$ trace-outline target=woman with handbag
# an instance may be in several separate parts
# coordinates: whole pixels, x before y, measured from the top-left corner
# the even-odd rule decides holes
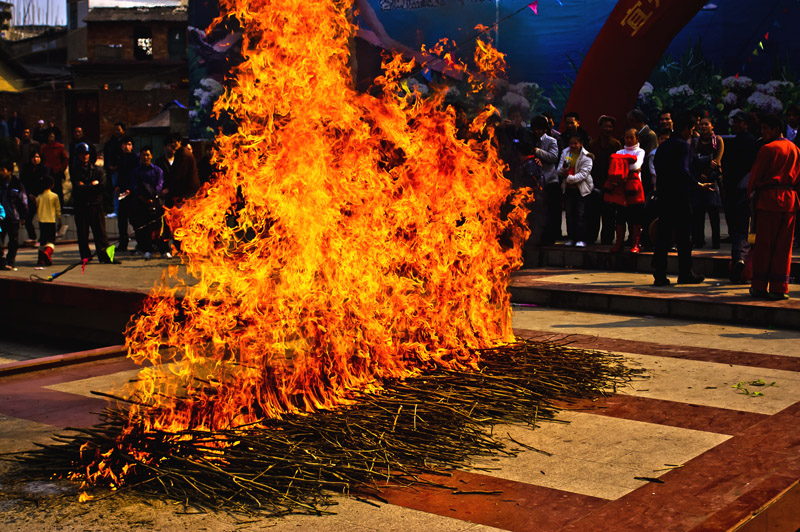
[[[691,145],[691,162],[690,169],[694,178],[699,182],[713,185],[713,190],[694,189],[692,199],[692,243],[694,248],[702,248],[705,244],[705,217],[708,212],[712,235],[712,249],[720,249],[720,210],[722,203],[720,188],[722,181],[722,174],[721,161],[724,151],[724,143],[722,138],[715,135],[713,125],[710,118],[703,118],[699,125],[699,137],[693,137]]]
[[[626,223],[630,228],[632,244],[630,253],[639,253],[644,215],[645,196],[640,174],[645,155],[644,150],[639,147],[637,129],[631,128],[626,131],[624,137],[625,146],[611,156],[609,175],[605,185],[604,201],[613,205],[616,212],[616,241],[610,251],[615,253],[623,250],[626,228]]]

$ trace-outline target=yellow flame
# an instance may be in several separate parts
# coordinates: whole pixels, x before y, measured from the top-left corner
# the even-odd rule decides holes
[[[453,110],[443,105],[445,87],[435,87],[429,99],[401,88],[417,65],[397,55],[386,58],[381,99],[354,91],[348,45],[355,32],[348,1],[222,0],[222,8],[242,22],[244,62],[235,70],[236,81],[214,107],[236,117],[237,132],[218,136],[215,160],[221,175],[192,200],[167,214],[183,249],[183,264],[200,281],[177,296],[175,289],[159,288],[147,302],[143,314],[129,330],[127,346],[133,360],[154,364],[141,374],[132,391],[147,407],[132,409],[132,416],[148,430],[215,429],[250,423],[291,412],[309,412],[352,402],[360,391],[378,391],[383,380],[410,376],[431,365],[460,367],[476,365],[474,350],[512,341],[509,296],[506,289],[511,271],[519,266],[521,243],[527,235],[520,196],[513,195],[489,136],[458,141]],[[475,62],[486,72],[502,67],[503,57],[480,41]],[[473,131],[483,131],[494,108],[487,108],[472,125]],[[456,64],[443,45],[437,47],[448,65]],[[508,200],[515,206],[510,215],[499,215]]]

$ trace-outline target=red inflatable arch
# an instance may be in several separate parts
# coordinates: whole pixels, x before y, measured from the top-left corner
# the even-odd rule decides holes
[[[625,114],[634,106],[640,89],[658,63],[671,41],[705,4],[708,0],[619,0],[588,52],[577,75],[564,112],[578,111],[581,118],[581,125],[594,136],[597,131],[597,120],[603,113],[617,118],[617,128],[620,132],[626,124]]]

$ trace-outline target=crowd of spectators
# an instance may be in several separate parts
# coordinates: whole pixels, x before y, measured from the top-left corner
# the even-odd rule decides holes
[[[533,248],[559,243],[582,248],[598,243],[610,246],[611,253],[653,251],[654,285],[663,286],[671,284],[666,274],[667,253],[676,247],[679,258],[678,284],[702,283],[703,277],[692,272],[691,250],[708,246],[718,250],[722,241],[720,215],[724,211],[732,250],[730,280],[736,284],[752,278],[752,294],[756,297],[784,298],[788,290],[788,275],[799,194],[800,144],[800,109],[791,105],[784,124],[780,117],[738,113],[730,119],[734,135],[725,140],[714,132],[714,125],[706,112],[659,112],[657,130],[650,129],[644,112],[635,108],[626,115],[627,126],[621,141],[613,136],[618,124],[615,117],[604,115],[598,119],[598,136],[593,140],[582,126],[578,112],[565,113],[562,132],[555,130],[552,115],[535,116],[526,127],[520,107],[511,107],[496,130],[497,149],[506,166],[506,175],[515,189],[529,187],[533,189],[530,220],[532,233],[523,256],[528,257]],[[759,234],[753,252],[748,254],[753,233]],[[710,221],[710,243],[706,233],[706,216]],[[723,170],[723,156],[727,147],[730,151]],[[564,214],[566,219],[566,235],[561,234]],[[771,212],[782,212],[779,220]],[[775,245],[784,246],[778,254]]]
[[[657,130],[650,129],[644,112],[634,108],[626,116],[627,128],[618,128],[616,117],[604,115],[598,119],[598,136],[592,140],[576,112],[566,112],[561,133],[555,129],[554,117],[546,112],[525,123],[521,108],[512,107],[494,130],[499,155],[506,164],[505,174],[515,189],[530,187],[533,191],[530,219],[532,234],[525,248],[557,244],[582,248],[598,243],[610,246],[611,253],[653,251],[654,285],[667,286],[666,259],[669,249],[677,248],[679,263],[678,283],[699,283],[704,279],[692,271],[691,250],[707,246],[706,215],[711,221],[710,247],[718,249],[722,241],[719,212],[724,211],[731,248],[731,282],[752,279],[751,292],[755,297],[785,298],[798,202],[800,163],[800,108],[789,107],[784,125],[780,117],[738,113],[730,118],[734,135],[724,139],[715,133],[713,123],[704,112],[659,112]],[[16,113],[7,121],[0,116],[0,244],[0,269],[14,270],[20,230],[24,226],[29,244],[36,241],[35,219],[39,222],[39,266],[51,265],[54,242],[67,230],[60,218],[65,201],[65,185],[68,181],[81,259],[87,263],[95,254],[100,262],[116,263],[120,254],[127,252],[134,233],[137,247],[131,251],[149,259],[155,252],[168,259],[181,248],[163,221],[163,207],[178,207],[199,190],[202,180],[197,168],[212,172],[205,151],[198,165],[190,144],[178,134],[171,134],[157,159],[151,146],[135,146],[123,123],[117,123],[99,152],[85,137],[82,127],[75,127],[67,147],[56,123],[40,121],[30,130]],[[119,236],[115,254],[110,255],[105,218],[116,218]],[[91,230],[96,250],[93,256],[88,245]],[[463,112],[458,114],[459,132],[466,121]],[[749,254],[751,235],[756,234],[754,251]],[[618,130],[624,131],[621,141],[613,135]],[[565,212],[567,235],[561,232]]]
[[[111,136],[100,150],[85,138],[83,127],[75,127],[67,146],[59,128],[52,122],[38,121],[33,129],[26,127],[16,112],[7,120],[0,115],[0,270],[16,270],[16,254],[20,246],[20,231],[24,228],[25,244],[38,245],[38,268],[51,265],[55,241],[65,236],[67,225],[62,221],[63,206],[72,209],[81,260],[85,263],[95,259],[104,263],[120,263],[119,256],[128,251],[131,234],[135,235],[136,247],[129,252],[150,260],[155,252],[168,259],[180,248],[163,219],[164,207],[178,206],[198,191],[201,185],[200,165],[210,174],[212,169],[206,161],[198,165],[189,142],[177,133],[170,134],[163,147],[163,154],[156,158],[152,146],[134,146],[134,138],[127,134],[125,124],[116,122]],[[115,218],[119,231],[114,253],[110,253],[106,227],[106,218]],[[95,254],[89,248],[90,230],[95,244]]]

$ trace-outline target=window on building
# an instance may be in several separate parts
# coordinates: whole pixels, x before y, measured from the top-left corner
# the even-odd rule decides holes
[[[178,27],[176,28],[170,28],[168,32],[168,55],[171,60],[182,60],[186,59],[187,44],[186,43],[186,27]]]
[[[137,27],[134,31],[134,58],[137,60],[153,60],[153,48],[152,29],[149,27]]]

